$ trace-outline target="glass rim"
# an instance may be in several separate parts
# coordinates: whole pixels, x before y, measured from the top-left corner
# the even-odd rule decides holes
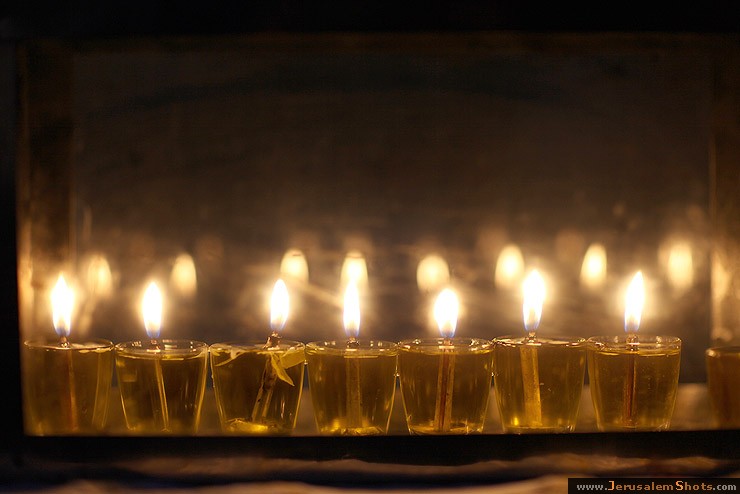
[[[26,348],[33,349],[45,349],[66,351],[97,350],[108,349],[113,350],[115,346],[111,340],[100,338],[93,338],[78,342],[73,340],[70,341],[70,346],[66,347],[61,347],[58,339],[44,338],[28,339],[23,343]],[[84,345],[76,347],[73,345]]]
[[[287,350],[293,348],[305,348],[306,345],[302,342],[280,338],[279,344],[272,347],[265,348],[265,344],[266,340],[253,340],[237,341],[239,340],[218,342],[209,345],[209,349],[224,350],[235,348],[242,350],[267,350],[271,349]]]
[[[607,335],[589,337],[586,342],[588,348],[597,350],[601,349],[612,350],[616,350],[625,349],[629,347],[637,346],[641,349],[649,350],[672,349],[681,349],[682,341],[679,337],[663,335],[638,335],[637,344],[628,344],[627,339],[627,334],[607,336]]]
[[[430,353],[441,353],[440,348],[448,346],[446,341],[451,343],[449,347],[454,349],[459,352],[471,353],[479,351],[492,351],[494,346],[492,340],[472,337],[457,337],[449,338],[436,337],[432,338],[418,338],[403,340],[398,344],[400,351],[428,352],[432,350]]]
[[[709,348],[705,350],[705,355],[708,357],[718,357],[722,355],[735,354],[740,355],[740,345],[727,345],[723,346],[721,345],[717,345]]]
[[[347,347],[347,340],[314,341],[310,342],[305,345],[305,349],[307,353],[320,353],[336,355],[357,354],[390,354],[394,355],[398,353],[398,343],[384,340],[363,340],[357,339],[359,346],[353,347]]]
[[[175,355],[192,355],[196,356],[202,353],[207,353],[208,348],[208,344],[204,342],[196,340],[180,339],[161,339],[157,340],[164,348],[155,349],[151,347],[150,341],[140,340],[129,341],[116,344],[115,349],[117,353],[140,356]]]
[[[540,346],[556,346],[560,347],[564,346],[571,347],[586,347],[587,339],[583,337],[568,336],[562,335],[552,335],[554,336],[537,337],[532,341],[530,343]],[[527,336],[505,335],[493,339],[494,345],[519,346],[528,342]]]

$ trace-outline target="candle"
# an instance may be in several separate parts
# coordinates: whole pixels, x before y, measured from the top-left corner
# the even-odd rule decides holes
[[[716,425],[721,428],[740,428],[740,346],[719,346],[706,350],[707,381],[712,411]]]
[[[506,432],[571,432],[575,427],[585,371],[585,358],[584,339],[565,336],[541,338],[536,333],[540,323],[546,291],[544,280],[538,271],[534,270],[526,277],[522,286],[523,300],[522,304],[524,327],[527,335],[523,337],[505,336],[494,339],[494,370],[495,392],[503,427]]]
[[[210,348],[212,376],[222,431],[230,433],[266,434],[282,435],[291,433],[295,427],[298,409],[302,392],[305,360],[304,345],[300,342],[284,340],[280,334],[288,319],[290,308],[288,289],[284,281],[280,278],[274,285],[270,302],[270,320],[271,332],[266,342],[229,342],[212,344]]]
[[[157,284],[152,281],[146,289],[141,302],[141,311],[148,341],[132,341],[116,345],[116,367],[125,420],[129,430],[142,433],[171,433],[194,434],[198,428],[205,386],[208,347],[204,342],[185,340],[161,339],[163,308],[163,296]]]
[[[411,434],[465,434],[482,432],[491,385],[492,365],[492,346],[489,341],[473,338],[455,338],[459,307],[458,296],[451,289],[443,289],[437,297],[433,312],[440,334],[440,338],[406,340],[399,343],[399,374],[407,425]]]
[[[311,393],[317,427],[320,433],[335,435],[374,435],[387,433],[394,398],[398,349],[395,343],[384,341],[359,340],[360,316],[359,291],[354,281],[350,280],[344,294],[343,322],[347,339],[343,341],[311,342],[306,347],[309,381],[309,389]]]
[[[75,294],[61,273],[50,295],[53,327],[58,337],[57,341],[33,340],[24,342],[24,382],[26,402],[26,430],[33,434],[71,434],[101,431],[105,426],[110,385],[112,379],[113,343],[107,340],[93,340],[77,344],[70,340]]]
[[[624,335],[615,337],[597,336],[588,339],[588,365],[592,399],[598,425],[601,430],[662,430],[668,428],[674,407],[680,368],[681,339],[670,336],[648,336],[638,335],[645,301],[644,277],[639,270],[632,278],[625,295]]]

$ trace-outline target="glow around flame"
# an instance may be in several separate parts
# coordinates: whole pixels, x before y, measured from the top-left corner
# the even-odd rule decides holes
[[[281,276],[299,281],[306,284],[309,280],[308,262],[302,251],[295,249],[291,249],[285,253],[282,259],[280,268]]]
[[[439,329],[440,335],[444,338],[452,338],[455,334],[457,323],[459,308],[459,303],[457,295],[453,290],[446,288],[439,293],[434,306],[434,317]]]
[[[282,279],[278,279],[274,286],[271,298],[271,312],[270,319],[271,329],[274,331],[279,331],[283,329],[287,320],[289,313],[289,296],[286,284]]]
[[[152,282],[148,285],[142,300],[142,312],[146,331],[148,336],[153,339],[159,338],[161,329],[163,298],[161,292],[156,283]]]
[[[538,328],[541,318],[543,306],[546,294],[546,290],[544,280],[537,270],[533,270],[525,279],[522,285],[523,299],[523,317],[525,329],[529,332],[533,332]]]
[[[580,277],[582,285],[592,289],[596,289],[600,287],[605,283],[607,274],[607,257],[606,250],[602,244],[594,243],[588,249],[583,260]]]
[[[351,338],[356,338],[359,336],[360,322],[360,314],[359,293],[356,285],[354,281],[350,281],[345,291],[344,298],[344,310],[343,317],[344,329],[347,336]]]
[[[450,278],[449,265],[443,258],[437,255],[428,255],[421,260],[417,268],[417,284],[420,291],[425,292],[436,292],[449,283]]]
[[[515,288],[520,281],[524,268],[524,261],[521,251],[517,245],[513,244],[509,244],[503,248],[498,257],[495,269],[495,286],[502,289],[508,289]]]
[[[343,285],[348,285],[353,283],[359,286],[363,287],[367,285],[368,281],[367,263],[363,254],[357,251],[350,251],[346,256],[343,263],[340,277]]]
[[[175,261],[173,267],[170,277],[170,281],[171,285],[179,295],[188,298],[195,296],[197,289],[197,275],[193,257],[185,253],[178,256]]]
[[[642,312],[644,307],[645,297],[645,292],[643,276],[640,270],[634,276],[627,289],[625,300],[625,319],[624,326],[626,332],[634,332],[638,330],[640,325]]]
[[[71,330],[71,315],[74,304],[74,292],[67,284],[61,273],[51,293],[52,317],[54,328],[58,336],[67,338]]]

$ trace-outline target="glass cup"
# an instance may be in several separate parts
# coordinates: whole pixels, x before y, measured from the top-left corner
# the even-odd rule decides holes
[[[669,336],[638,336],[637,343],[627,342],[627,335],[591,337],[587,341],[588,369],[591,393],[597,424],[601,431],[665,430],[669,428],[676,397],[680,369],[681,339]]]
[[[465,434],[482,432],[491,387],[493,346],[492,341],[470,338],[436,338],[407,340],[399,343],[399,378],[408,429],[411,434]]]
[[[126,424],[130,431],[143,434],[180,434],[187,435],[196,433],[199,424],[206,379],[208,347],[206,343],[187,340],[160,340],[158,345],[154,346],[149,342],[135,341],[116,344],[116,370]]]
[[[740,346],[713,347],[706,351],[707,380],[712,410],[716,424],[720,428],[740,428]]]
[[[526,337],[506,336],[494,339],[494,391],[504,431],[516,433],[537,432],[569,432],[575,429],[586,367],[586,356],[585,339],[561,337],[530,339]]]
[[[24,414],[26,433],[34,435],[78,434],[97,433],[105,429],[113,369],[113,342],[106,340],[93,340],[83,343],[72,343],[63,347],[59,342],[29,341],[24,342],[23,368]]]
[[[266,434],[282,435],[291,433],[295,427],[303,385],[305,361],[304,343],[281,339],[278,345],[266,348],[264,342],[234,343],[217,343],[210,346],[210,359],[214,390],[222,431],[227,433]]]
[[[352,347],[341,341],[313,342],[306,345],[309,388],[311,394],[316,422],[319,433],[329,435],[379,435],[387,433],[395,394],[398,347],[396,343],[384,341],[366,341],[358,340],[359,345]]]

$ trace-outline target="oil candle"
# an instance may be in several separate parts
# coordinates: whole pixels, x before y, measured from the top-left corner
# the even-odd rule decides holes
[[[61,274],[51,294],[53,324],[59,339],[55,341],[33,340],[24,342],[23,364],[24,415],[26,433],[37,435],[94,433],[102,431],[106,423],[109,393],[111,385],[113,368],[113,343],[107,340],[93,340],[79,343],[70,341],[71,318],[74,302],[74,293]]]
[[[642,273],[638,272],[633,278],[627,290],[625,309],[625,336],[599,336],[588,338],[587,345],[588,371],[592,398],[598,428],[605,431],[622,430],[664,430],[669,428],[674,407],[679,378],[681,343],[680,338],[669,336],[637,336],[645,297]]]
[[[459,304],[455,292],[445,288],[438,296],[435,305],[434,314],[441,334],[441,338],[405,340],[399,343],[399,371],[400,385],[408,429],[411,434],[465,434],[482,432],[484,424],[492,377],[492,345],[490,341],[472,338],[454,338]]]
[[[143,434],[193,434],[197,432],[205,388],[208,348],[205,343],[197,341],[160,339],[162,312],[162,295],[155,283],[151,283],[146,290],[142,303],[142,311],[149,340],[121,343],[115,346],[116,354],[115,358],[118,383],[126,425],[130,431]]]
[[[272,434],[280,435],[291,433],[295,427],[303,384],[305,360],[304,345],[299,342],[280,339],[280,332],[287,321],[289,310],[289,296],[286,285],[281,279],[275,283],[271,300],[271,316],[270,321],[272,332],[266,342],[228,343],[217,343],[210,346],[210,357],[213,383],[222,431],[227,433]]]
[[[711,348],[706,351],[707,379],[711,406],[716,425],[720,428],[740,428],[740,346],[726,346]]]
[[[344,326],[348,339],[344,341],[334,341],[312,342],[306,345],[306,355],[309,385],[317,427],[320,434],[335,435],[376,435],[387,434],[395,392],[398,348],[396,343],[384,341],[364,341],[358,339],[360,323],[359,296],[356,284],[351,281],[348,285],[344,298]]]
[[[528,275],[523,284],[523,312],[525,328],[529,334],[525,337],[507,336],[494,339],[494,390],[503,428],[507,432],[521,433],[530,432],[569,432],[575,429],[586,364],[585,339],[564,337],[540,338],[535,334],[540,322],[545,295],[545,284],[540,274],[535,270]]]

